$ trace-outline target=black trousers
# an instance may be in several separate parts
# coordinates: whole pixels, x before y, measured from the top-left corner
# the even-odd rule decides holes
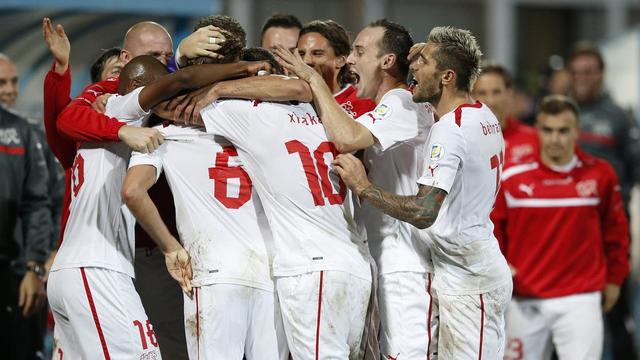
[[[14,273],[8,263],[0,263],[0,286],[2,286],[0,293],[0,358],[16,360],[23,360],[44,359],[46,355],[42,354],[44,337],[46,330],[46,320],[47,316],[46,307],[37,313],[28,318],[22,317],[22,309],[18,306],[19,294],[19,287],[23,276]]]

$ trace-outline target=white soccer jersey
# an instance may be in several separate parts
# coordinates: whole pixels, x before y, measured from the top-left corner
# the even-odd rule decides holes
[[[290,276],[314,271],[329,270],[344,271],[364,279],[370,279],[370,271],[367,246],[353,219],[349,191],[337,174],[331,171],[331,162],[337,152],[333,144],[329,142],[319,118],[310,104],[289,105],[256,101],[236,100],[217,101],[200,112],[208,132],[224,136],[234,144],[259,194],[272,230],[275,246],[273,270],[275,276]]]
[[[368,128],[377,140],[374,146],[365,149],[363,161],[368,171],[368,177],[373,183],[390,192],[401,195],[414,195],[418,190],[417,180],[423,175],[424,161],[424,149],[429,130],[433,122],[433,113],[430,103],[415,103],[410,92],[404,89],[393,89],[385,94],[375,109],[359,117],[356,121]],[[365,200],[360,208],[356,210],[356,218],[366,229],[372,255],[376,261],[380,274],[402,271],[433,272],[429,247],[425,238],[425,234],[410,224],[396,219],[384,213]]]
[[[131,151],[124,142],[86,142],[81,144],[77,152],[72,171],[70,214],[64,233],[64,239],[55,259],[52,270],[80,267],[99,267],[122,272],[134,278],[134,230],[135,220],[121,199],[121,190]],[[142,87],[124,96],[116,95],[111,96],[106,105],[105,115],[115,118],[130,125],[140,126],[148,114],[139,106],[138,97]]]
[[[175,202],[177,228],[183,245],[192,257],[193,285],[198,286],[220,283],[243,285],[273,291],[267,249],[271,242],[270,230],[260,200],[253,192],[252,182],[243,168],[235,148],[225,138],[208,134],[201,129],[171,125],[167,126],[160,125],[155,127],[162,132],[166,141],[154,153],[146,154],[134,152],[129,166],[150,165],[155,167],[157,178],[164,171]]]
[[[427,231],[433,241],[432,252],[435,274],[434,287],[440,292],[451,295],[478,294],[490,291],[512,280],[505,260],[499,249],[497,241],[493,234],[493,225],[489,217],[499,185],[504,154],[504,143],[499,123],[487,106],[477,102],[473,104],[463,104],[453,111],[444,115],[432,127],[428,142],[424,175],[418,180],[420,184],[439,188],[448,192],[435,223]]]

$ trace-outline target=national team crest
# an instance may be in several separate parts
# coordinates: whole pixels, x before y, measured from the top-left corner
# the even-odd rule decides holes
[[[444,147],[440,144],[433,144],[431,147],[430,155],[430,159],[432,162],[436,162],[443,158],[444,156]]]
[[[588,179],[590,180],[585,180],[581,181],[576,184],[576,190],[578,194],[580,197],[584,197],[597,196],[597,181],[594,179]]]

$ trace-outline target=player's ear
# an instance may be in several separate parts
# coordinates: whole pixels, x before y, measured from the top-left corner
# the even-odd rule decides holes
[[[346,64],[346,56],[342,55],[344,56],[340,56],[336,57],[335,64],[336,69],[340,69],[344,67]]]
[[[390,54],[386,54],[383,56],[382,65],[382,69],[387,70],[391,68],[396,62],[396,55],[392,53],[388,53]]]
[[[442,84],[446,86],[447,85],[451,85],[451,84],[455,85],[456,78],[457,78],[456,74],[453,70],[449,69],[443,71],[443,73],[441,79]]]
[[[131,59],[131,54],[126,49],[122,49],[120,53],[120,58],[124,64],[128,63]]]

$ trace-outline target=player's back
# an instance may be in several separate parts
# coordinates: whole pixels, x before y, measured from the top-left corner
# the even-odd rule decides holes
[[[367,246],[353,219],[350,193],[337,174],[331,171],[331,162],[337,152],[333,144],[328,141],[321,121],[311,106],[305,103],[296,105],[240,100],[226,100],[217,102],[203,110],[202,115],[209,132],[225,136],[234,144],[259,193],[273,233],[275,244],[274,275],[279,276],[295,275],[312,271],[327,270],[345,271],[366,279],[370,278]]]
[[[155,167],[157,176],[164,171],[175,201],[176,221],[181,242],[192,258],[193,274],[193,286],[201,286],[216,283],[227,283],[244,285],[272,291],[273,287],[270,274],[267,246],[271,245],[271,233],[260,200],[254,192],[250,178],[243,168],[236,149],[225,138],[205,133],[202,129],[171,125],[167,126],[159,125],[157,129],[165,135],[165,142],[152,154],[133,153],[130,166],[150,165]]]
[[[86,142],[79,145],[72,170],[70,214],[64,233],[64,240],[54,262],[53,270],[85,266],[100,267],[122,272],[133,277],[134,241],[133,229],[135,221],[123,202],[121,196],[121,189],[131,151],[125,143]],[[139,107],[138,100],[140,88],[125,96],[113,95],[107,103],[105,114],[138,127],[143,121],[147,113]]]
[[[497,241],[493,234],[493,225],[489,217],[494,204],[499,184],[504,156],[504,143],[499,123],[487,106],[478,102],[474,104],[463,104],[455,110],[442,116],[432,128],[426,155],[427,169],[420,183],[439,187],[439,184],[427,181],[433,174],[444,170],[447,161],[454,157],[459,161],[455,175],[451,177],[453,181],[435,223],[427,230],[434,241],[433,251],[434,255],[433,259],[437,274],[439,269],[446,269],[440,279],[436,279],[439,289],[475,293],[489,291],[510,279],[504,258],[500,252]]]

